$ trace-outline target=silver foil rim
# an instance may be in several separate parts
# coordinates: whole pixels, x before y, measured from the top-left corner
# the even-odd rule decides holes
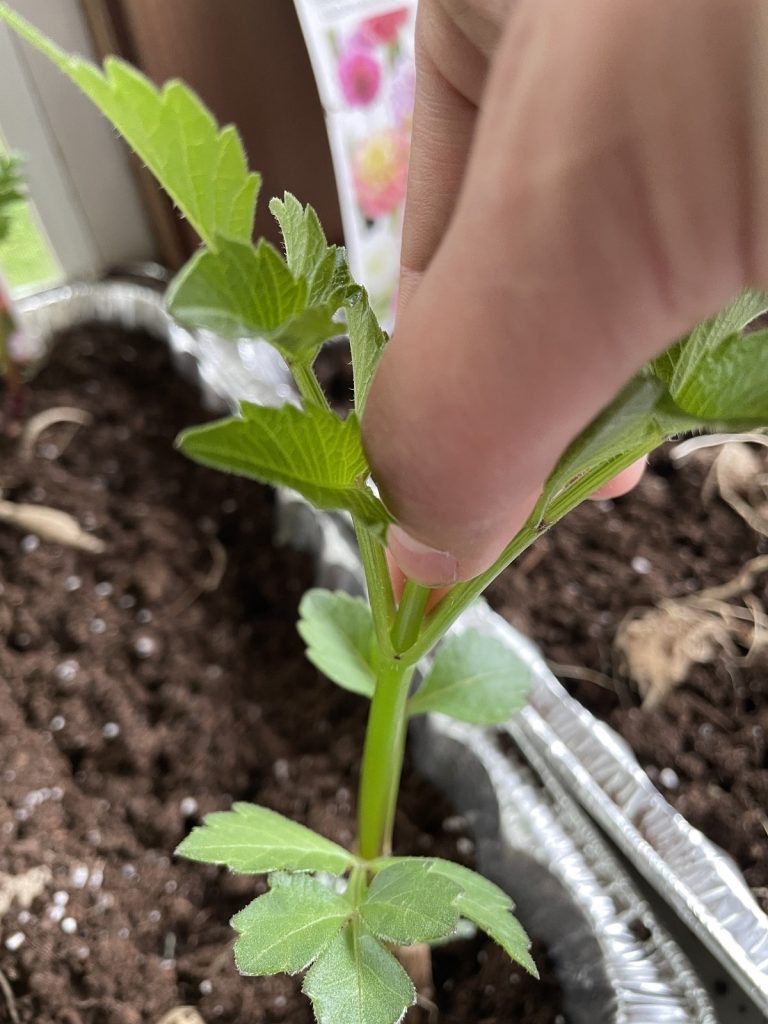
[[[505,729],[528,759],[542,758],[552,772],[609,834],[615,843],[768,1015],[768,916],[760,909],[735,862],[676,811],[651,782],[623,738],[570,697],[550,670],[536,647],[487,606],[480,602],[462,622],[496,635],[530,666],[534,681],[530,704]]]
[[[680,1021],[715,1024],[716,1020],[708,998],[682,952],[656,920],[652,912],[557,777],[561,759],[552,759],[532,741],[547,726],[559,740],[550,719],[586,718],[596,725],[590,715],[555,689],[559,684],[542,677],[532,647],[521,638],[513,640],[505,623],[481,607],[471,612],[458,626],[501,629],[505,642],[514,643],[535,669],[534,706],[524,717],[530,767],[513,764],[497,747],[492,733],[432,716],[415,744],[422,771],[444,779],[447,769],[438,754],[441,743],[458,743],[465,754],[471,794],[476,796],[484,776],[492,782],[499,824],[496,831],[482,822],[493,821],[494,809],[465,806],[477,829],[481,864],[491,874],[503,856],[525,854],[560,882],[565,896],[544,901],[556,911],[579,908],[599,951],[608,989],[595,988],[586,1002],[573,995],[574,1020],[599,1024],[657,1024]],[[240,398],[275,406],[294,399],[286,367],[269,346],[250,342],[237,344],[183,329],[170,318],[157,291],[142,285],[116,281],[66,286],[20,300],[17,306],[24,331],[38,342],[41,357],[54,334],[80,324],[96,322],[146,330],[168,343],[180,370],[196,377],[210,405],[231,409]],[[358,591],[362,588],[360,565],[345,524],[333,515],[318,514],[291,492],[279,491],[281,537],[314,553],[322,585]],[[621,741],[605,728],[595,733],[595,758]],[[648,938],[636,937],[627,926],[639,917],[648,930]],[[614,804],[615,827],[623,828],[625,811]],[[632,858],[642,870],[646,850],[639,847]],[[652,787],[635,762],[635,771]]]

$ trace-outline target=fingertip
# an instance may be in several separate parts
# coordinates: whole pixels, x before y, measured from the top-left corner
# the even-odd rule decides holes
[[[389,550],[397,566],[405,576],[424,586],[449,586],[459,580],[459,562],[451,553],[434,548],[414,538],[401,527],[393,523],[388,529],[387,540]]]
[[[590,496],[591,500],[598,500],[611,499],[623,496],[632,490],[640,481],[644,473],[648,460],[644,457],[616,475],[615,477],[599,488]]]

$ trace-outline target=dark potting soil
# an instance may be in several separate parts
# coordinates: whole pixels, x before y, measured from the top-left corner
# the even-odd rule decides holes
[[[763,908],[768,909],[768,661],[764,650],[747,666],[720,655],[707,665],[694,665],[685,684],[669,693],[657,709],[642,709],[640,697],[613,648],[618,625],[629,611],[732,580],[748,560],[768,550],[768,544],[716,495],[705,501],[701,492],[711,461],[706,455],[673,463],[666,448],[656,453],[642,482],[634,492],[614,502],[586,502],[544,536],[491,586],[487,598],[507,619],[539,644],[548,660],[603,674],[605,685],[559,673],[570,692],[624,736],[659,789],[684,816],[736,859]],[[758,578],[753,593],[764,604],[768,596],[768,576]]]
[[[355,793],[365,711],[364,702],[328,684],[305,662],[294,625],[298,600],[312,579],[309,559],[272,545],[272,499],[270,490],[194,466],[171,448],[178,429],[206,418],[195,388],[176,377],[164,346],[138,335],[93,327],[68,334],[29,391],[30,415],[52,407],[73,406],[92,414],[89,426],[52,425],[37,439],[32,459],[21,458],[17,438],[2,441],[0,484],[5,498],[63,509],[108,546],[104,555],[83,554],[0,525],[0,1019],[25,1024],[156,1024],[167,1010],[183,1004],[196,1007],[207,1024],[311,1024],[312,1014],[295,978],[240,979],[233,966],[228,918],[264,888],[263,882],[171,858],[172,849],[200,816],[238,799],[257,800],[347,845],[353,838]],[[518,1020],[526,1024],[563,1022],[560,992],[543,953],[538,959],[545,981],[538,985],[509,963],[490,942],[435,957],[443,1024],[476,1024]],[[465,834],[442,827],[453,811],[435,792],[408,770],[397,822],[399,852],[471,859],[471,844]]]

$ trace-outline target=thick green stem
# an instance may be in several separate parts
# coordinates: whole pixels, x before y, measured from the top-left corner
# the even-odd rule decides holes
[[[358,813],[360,855],[367,860],[391,853],[392,836],[407,732],[407,703],[410,685],[415,669],[414,664],[406,663],[394,652],[387,656],[380,652],[381,665],[369,714],[363,757]],[[410,645],[418,635],[429,594],[427,589],[408,582],[405,587],[393,628],[393,638]]]
[[[326,409],[330,408],[329,404],[310,363],[289,363],[292,375],[301,396],[304,401]]]
[[[410,683],[414,670],[394,657],[386,661],[379,675],[369,714],[363,757],[358,809],[359,852],[362,857],[369,860],[390,853],[396,801],[402,767],[406,722],[406,708]]]

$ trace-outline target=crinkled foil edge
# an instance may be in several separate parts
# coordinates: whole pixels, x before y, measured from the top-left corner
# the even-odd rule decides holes
[[[746,980],[764,970],[768,927],[754,956],[755,931],[742,928],[744,882],[727,859],[669,809],[621,741],[567,696],[530,644],[481,604],[458,624],[496,632],[531,664],[535,681],[532,706],[507,728],[527,764],[500,751],[497,733],[432,716],[415,733],[415,752],[421,771],[443,785],[460,762],[458,806],[475,828],[480,865],[489,875],[500,874],[502,862],[516,865],[507,882],[520,902],[543,879],[557,882],[552,893],[540,903],[578,945],[580,919],[585,937],[595,943],[602,960],[576,983],[566,984],[568,1010],[576,1024],[657,1024],[681,1021],[717,1024],[709,999],[682,952],[669,937],[567,789],[602,822],[643,872],[647,873],[718,957]],[[232,409],[241,398],[271,406],[294,400],[287,368],[267,345],[250,342],[234,343],[182,328],[165,312],[159,291],[138,283],[110,281],[66,286],[19,300],[17,306],[23,329],[43,357],[54,334],[82,324],[99,323],[146,330],[169,344],[179,371],[197,379],[210,406]],[[355,592],[362,589],[360,566],[345,523],[336,516],[316,513],[292,492],[280,491],[278,535],[315,555],[319,584]],[[650,833],[673,818],[677,841]],[[707,904],[707,915],[684,913],[680,903]],[[607,779],[616,767],[625,783],[619,787]],[[647,930],[638,936],[629,925],[640,920]],[[650,822],[651,830],[635,842],[634,834]],[[728,895],[736,893],[737,919]],[[569,771],[575,773],[569,787],[563,784]]]

